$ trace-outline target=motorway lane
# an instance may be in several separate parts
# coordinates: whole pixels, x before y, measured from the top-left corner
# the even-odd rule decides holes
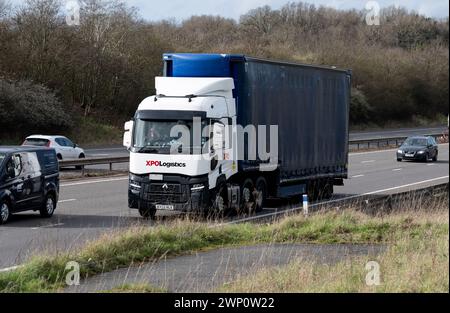
[[[370,131],[350,132],[350,140],[357,140],[378,139],[392,137],[398,137],[418,135],[426,135],[434,133],[442,133],[449,130],[444,125],[439,127],[429,127],[394,129],[390,129],[375,131]],[[109,157],[116,156],[116,157],[128,155],[127,151],[124,147],[117,145],[113,146],[105,146],[93,148],[89,148],[85,149],[86,155],[88,157]]]
[[[29,213],[18,214],[7,224],[0,227],[0,269],[22,263],[28,256],[36,252],[49,251],[64,251],[80,245],[85,241],[112,230],[117,230],[130,225],[152,225],[154,222],[141,220],[136,211],[127,208],[127,177],[95,179],[86,181],[62,183],[60,202],[55,215],[51,220],[40,219],[37,214]],[[394,150],[350,154],[349,170],[350,178],[345,181],[345,186],[335,188],[336,197],[376,192],[383,193],[394,193],[428,186],[449,181],[449,145],[440,145],[440,154],[438,163],[428,163],[396,162]],[[264,213],[272,211],[276,208],[267,208]],[[407,185],[401,189],[396,187]]]

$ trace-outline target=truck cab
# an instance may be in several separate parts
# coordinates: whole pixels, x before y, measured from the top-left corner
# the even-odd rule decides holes
[[[308,193],[315,199],[320,194],[330,198],[333,191],[333,185],[342,184],[347,175],[348,153],[348,122],[351,73],[346,70],[256,59],[240,55],[214,54],[164,54],[164,76],[155,78],[156,94],[145,99],[141,102],[132,120],[126,123],[123,143],[130,153],[130,167],[128,197],[129,208],[138,209],[143,217],[154,217],[157,210],[164,210],[184,212],[212,211],[219,214],[234,210],[250,214],[261,210],[267,197],[290,197]]]
[[[140,210],[141,214],[145,216],[151,215],[157,210],[170,210],[186,212],[199,210],[206,205],[212,205],[210,190],[215,188],[220,180],[226,181],[237,172],[236,162],[231,161],[232,149],[224,146],[226,125],[236,117],[236,108],[232,93],[234,83],[232,78],[191,78],[157,77],[156,82],[157,95],[145,99],[139,106],[133,120],[126,124],[124,144],[130,150],[130,171],[129,206]]]

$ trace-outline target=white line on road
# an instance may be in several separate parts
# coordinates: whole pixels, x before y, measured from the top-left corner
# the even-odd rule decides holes
[[[50,228],[59,226],[63,226],[65,224],[63,223],[56,223],[58,224],[53,224],[45,225],[37,227],[30,228],[33,230],[36,230],[42,228]]]
[[[342,198],[319,203],[313,204],[309,207],[314,207],[320,205],[332,204],[333,203],[344,200],[348,200],[361,197],[367,195],[372,195],[395,190],[414,186],[449,178],[449,175],[445,176],[439,177],[438,178],[430,179],[413,183],[395,187],[379,190],[374,191],[365,193],[361,195],[356,195]],[[213,227],[219,227],[223,225],[235,224],[239,222],[245,222],[253,220],[276,215],[281,212],[275,212],[262,215],[245,218],[224,223],[213,225]],[[300,209],[298,208],[292,208],[292,209],[280,211],[286,213],[297,211]]]
[[[395,169],[391,170],[394,172],[404,170],[401,168],[397,168]]]
[[[65,199],[67,200],[61,200],[57,202],[59,203],[64,203],[76,201],[76,199]]]
[[[372,163],[377,162],[374,160],[368,160],[360,162],[363,164]]]
[[[112,182],[119,181],[128,180],[128,176],[124,177],[114,178],[109,179],[95,180],[85,181],[81,181],[73,183],[61,184],[60,188],[61,187],[66,187],[82,185],[89,184],[101,183],[108,182]]]
[[[427,164],[427,166],[434,166],[436,164],[434,163],[431,163]]]
[[[17,269],[21,266],[17,265],[19,266],[14,266],[1,269],[0,268],[0,273],[5,272],[12,271]]]
[[[350,177],[353,178],[358,178],[366,176],[363,174],[359,174],[361,175],[357,175]]]

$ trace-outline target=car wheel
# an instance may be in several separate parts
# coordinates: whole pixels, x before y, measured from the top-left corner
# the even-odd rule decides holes
[[[402,159],[401,158],[397,158],[397,162],[402,162]]]
[[[432,161],[433,159],[433,162],[437,162],[438,160],[438,153],[435,153],[437,154],[433,157]]]
[[[8,220],[9,219],[11,214],[10,211],[10,204],[5,200],[1,200],[0,203],[0,225],[5,224]]]
[[[79,157],[79,159],[85,159],[85,155],[84,154],[80,154]],[[82,166],[76,166],[76,170],[82,170]]]
[[[40,210],[40,213],[41,217],[46,218],[48,218],[52,217],[56,208],[56,204],[55,197],[51,194],[47,194],[45,201],[42,206]]]
[[[60,161],[62,161],[63,160],[62,155],[58,153],[57,155],[57,159]]]

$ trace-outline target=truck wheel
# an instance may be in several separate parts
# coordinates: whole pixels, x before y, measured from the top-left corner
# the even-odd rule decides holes
[[[256,211],[256,197],[255,199],[256,192],[256,188],[251,179],[246,179],[243,184],[242,186],[241,197],[242,201],[241,210],[243,213],[251,215],[255,213]]]
[[[5,200],[1,200],[0,203],[0,225],[5,224],[8,220],[10,216],[10,207],[9,203]]]
[[[265,205],[267,197],[267,183],[265,178],[263,177],[259,177],[256,181],[255,185],[256,187],[256,193],[255,197],[256,203],[256,212],[261,212],[263,209]]]
[[[139,211],[139,213],[144,219],[148,219],[155,220],[156,212],[156,210],[149,209],[145,209],[141,208],[137,211]]]
[[[56,207],[55,198],[52,194],[47,194],[44,202],[40,210],[40,216],[44,218],[49,218],[53,216],[54,212]]]
[[[227,212],[228,214],[228,204],[227,189],[225,184],[221,184],[223,185],[220,185],[216,194],[213,201],[214,201],[212,206],[213,208],[213,212],[210,212],[215,216],[222,218]]]

